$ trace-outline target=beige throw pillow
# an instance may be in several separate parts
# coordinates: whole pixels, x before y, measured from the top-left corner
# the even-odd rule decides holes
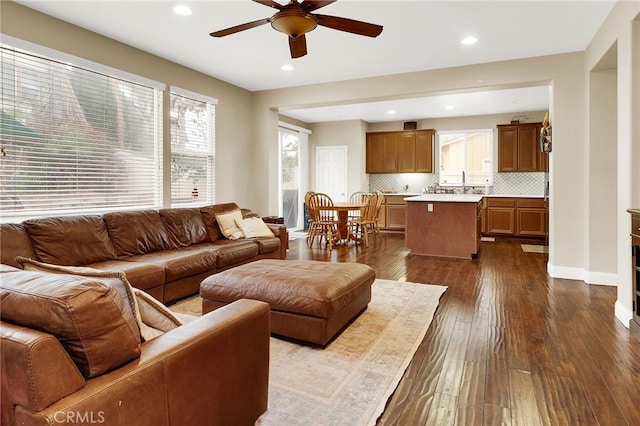
[[[236,222],[236,223],[243,233],[246,238],[261,237],[273,237],[274,235],[272,231],[268,227],[261,218],[255,217],[250,217]]]
[[[244,234],[241,229],[237,225],[237,221],[243,221],[241,210],[237,209],[231,211],[220,213],[216,213],[216,219],[223,235],[227,238],[231,240],[239,239],[244,238]]]
[[[141,333],[145,341],[150,340],[158,336],[183,324],[183,321],[176,316],[159,301],[147,293],[137,288],[132,288],[137,300],[141,319]]]

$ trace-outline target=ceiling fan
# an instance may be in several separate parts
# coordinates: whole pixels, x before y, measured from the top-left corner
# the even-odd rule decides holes
[[[276,30],[288,35],[291,58],[298,58],[307,54],[305,34],[313,30],[319,25],[334,29],[375,38],[382,32],[383,26],[346,18],[310,13],[320,8],[335,2],[336,0],[317,1],[305,0],[300,3],[296,0],[292,0],[286,6],[271,0],[253,0],[253,1],[279,10],[272,17],[246,23],[210,33],[214,37],[222,37],[269,23]]]

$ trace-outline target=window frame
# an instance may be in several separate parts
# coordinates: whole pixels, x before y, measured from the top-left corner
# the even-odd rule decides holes
[[[476,182],[469,181],[468,177],[465,180],[465,186],[482,186],[487,185],[492,186],[494,182],[494,161],[495,139],[495,133],[493,128],[479,128],[481,129],[440,130],[437,132],[438,144],[438,162],[439,166],[438,175],[438,182],[441,187],[462,187],[462,178],[452,182],[447,182],[443,181],[443,171],[442,135],[455,135],[457,134],[464,135],[464,165],[463,170],[467,176],[469,176],[468,151],[468,145],[467,136],[475,133],[486,132],[489,144],[488,151],[488,163],[487,167],[488,178],[483,182],[476,181]]]

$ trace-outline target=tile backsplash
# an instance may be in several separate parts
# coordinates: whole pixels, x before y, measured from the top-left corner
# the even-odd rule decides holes
[[[545,182],[544,173],[529,172],[523,173],[517,173],[498,173],[494,174],[494,183],[490,190],[490,194],[505,195],[523,195],[542,196],[544,193],[544,186]],[[404,173],[400,174],[369,174],[369,190],[393,190],[397,192],[405,192],[420,193],[422,188],[431,186],[439,182],[439,175],[428,173]]]

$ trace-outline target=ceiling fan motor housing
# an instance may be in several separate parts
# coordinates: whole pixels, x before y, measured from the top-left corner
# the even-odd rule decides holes
[[[294,39],[315,29],[318,23],[317,18],[311,14],[298,9],[299,10],[291,10],[285,9],[273,15],[270,19],[271,26],[276,30],[286,34],[290,37]]]

